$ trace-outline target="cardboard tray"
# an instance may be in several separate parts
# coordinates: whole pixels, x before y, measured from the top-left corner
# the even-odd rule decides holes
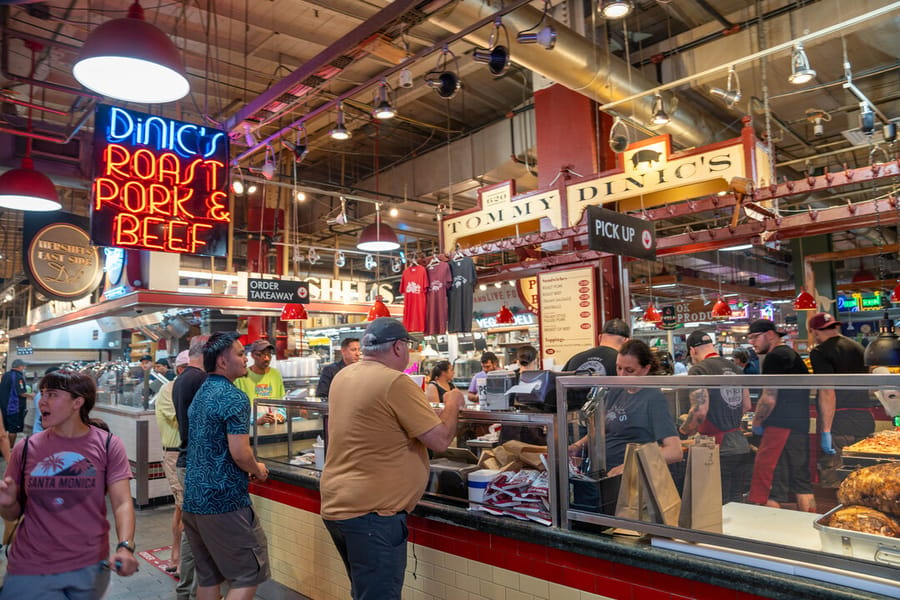
[[[823,551],[850,557],[863,559],[892,566],[900,566],[900,538],[893,538],[881,535],[864,533],[832,527],[825,525],[833,513],[841,509],[844,505],[839,505],[814,522],[814,527],[819,533]]]

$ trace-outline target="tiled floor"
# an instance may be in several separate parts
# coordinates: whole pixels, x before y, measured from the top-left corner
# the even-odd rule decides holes
[[[103,600],[174,600],[176,581],[139,557],[139,571],[129,578],[112,576],[110,588]],[[136,533],[135,538],[139,549],[148,549],[171,545],[170,523],[173,507],[169,506],[145,509],[136,511]],[[260,586],[256,598],[260,600],[301,600],[305,597],[278,588],[272,585]],[[5,556],[0,556],[0,576],[5,576],[6,565]],[[114,527],[111,532],[111,540],[115,535]]]

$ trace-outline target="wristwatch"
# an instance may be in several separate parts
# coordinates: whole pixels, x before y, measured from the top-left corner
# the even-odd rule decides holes
[[[125,548],[133,554],[135,552],[136,548],[134,541],[130,540],[124,540],[117,543],[116,550],[121,548]]]

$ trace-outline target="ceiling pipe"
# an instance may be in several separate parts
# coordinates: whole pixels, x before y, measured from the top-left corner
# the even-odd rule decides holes
[[[599,47],[567,26],[549,17],[544,18],[557,32],[557,44],[551,52],[538,45],[513,44],[510,55],[514,62],[586,96],[601,104],[620,102],[630,96],[641,96],[659,85],[652,81],[604,48]],[[732,137],[732,133],[719,121],[687,103],[681,103],[671,117],[670,123],[657,129],[657,133],[670,133],[676,144],[683,147],[700,146]],[[494,10],[486,0],[455,2],[431,15],[428,21],[455,33]],[[618,106],[616,112],[640,122],[649,123],[653,114],[653,95],[645,95]],[[512,31],[521,31],[529,28],[542,17],[543,12],[530,6],[524,6],[503,16],[504,25]],[[483,28],[467,35],[464,39],[479,46],[487,46],[489,32]]]

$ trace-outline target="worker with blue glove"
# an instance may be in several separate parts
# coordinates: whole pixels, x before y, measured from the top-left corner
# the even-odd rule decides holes
[[[841,465],[841,449],[862,439],[874,432],[874,419],[870,410],[873,404],[866,389],[837,390],[829,388],[820,388],[818,394],[818,419],[821,452],[818,462],[819,479],[822,487],[837,488],[841,480],[837,470]],[[864,360],[864,348],[857,342],[841,334],[840,322],[831,314],[822,312],[814,315],[806,325],[816,345],[810,352],[810,363],[815,374],[846,374],[867,372]]]

